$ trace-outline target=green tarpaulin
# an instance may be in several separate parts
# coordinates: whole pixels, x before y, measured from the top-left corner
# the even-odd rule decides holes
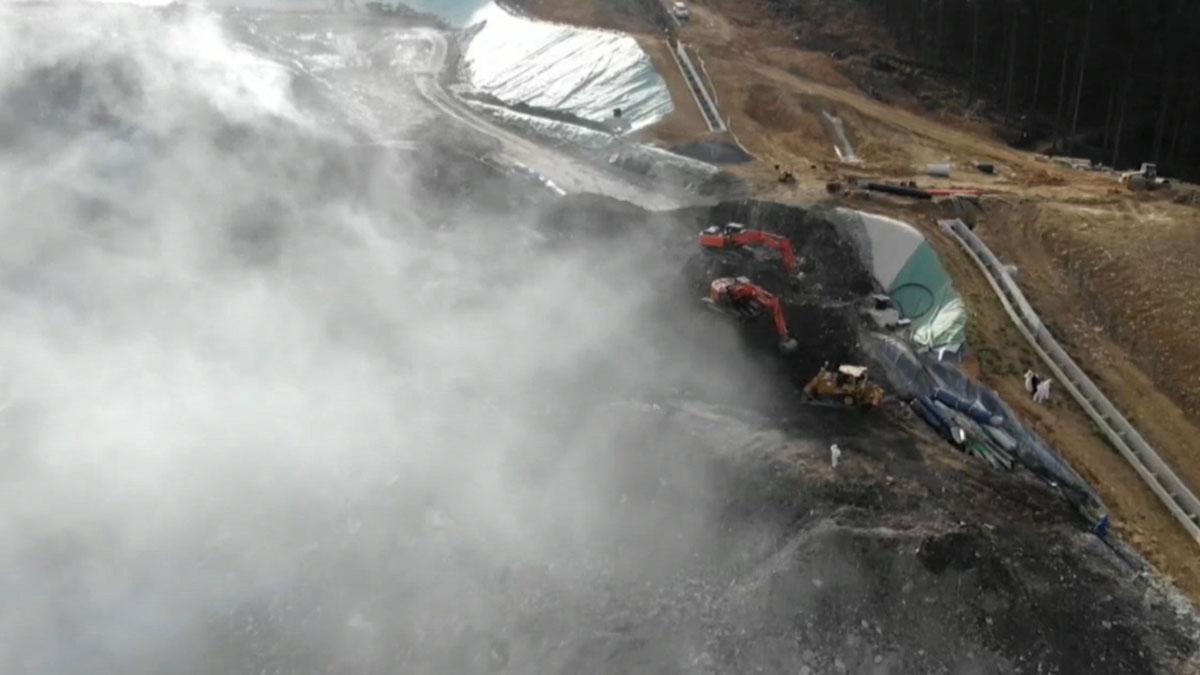
[[[927,242],[923,242],[916,249],[895,277],[888,291],[902,316],[912,321],[911,332],[912,340],[919,345],[935,349],[947,348],[956,349],[964,343],[967,318],[966,310],[938,256]]]

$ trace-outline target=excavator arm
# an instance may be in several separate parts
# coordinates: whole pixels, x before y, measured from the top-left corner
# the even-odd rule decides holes
[[[727,290],[732,304],[741,305],[753,302],[770,313],[781,342],[790,338],[789,333],[779,300],[776,296],[754,284],[739,280]]]
[[[783,260],[785,269],[789,275],[795,275],[798,270],[798,262],[792,244],[787,238],[777,235],[755,230],[747,230],[733,237],[734,244],[739,247],[754,246],[759,246],[777,251]]]
[[[794,342],[790,335],[781,304],[778,298],[764,291],[767,297],[761,298],[756,298],[763,307],[770,311],[775,328],[781,344]]]
[[[786,237],[758,230],[747,229],[732,223],[727,225],[709,227],[700,233],[699,242],[705,249],[718,250],[757,247],[767,248],[777,251],[781,257],[786,271],[790,275],[796,275],[798,271],[798,261],[792,244]]]
[[[735,278],[721,278],[713,281],[710,288],[710,300],[716,304],[728,304],[738,308],[754,305],[770,313],[779,342],[780,348],[785,352],[793,351],[797,345],[796,341],[791,337],[783,310],[782,304],[778,297],[743,277]]]

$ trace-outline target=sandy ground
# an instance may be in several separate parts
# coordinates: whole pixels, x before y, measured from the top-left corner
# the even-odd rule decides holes
[[[1192,486],[1200,486],[1200,457],[1195,440],[1200,429],[1200,345],[1192,329],[1200,313],[1199,212],[1193,207],[1127,193],[1110,176],[1073,171],[1003,145],[987,127],[958,117],[884,104],[854,86],[838,60],[821,51],[810,50],[758,3],[712,0],[692,7],[693,17],[678,33],[702,57],[734,136],[759,160],[733,170],[751,182],[760,198],[797,203],[826,200],[825,183],[856,175],[916,181],[925,186],[975,186],[990,192],[977,231],[1005,258],[1021,268],[1021,286],[1074,356]],[[1046,409],[1025,402],[1019,378],[1025,368],[1039,365],[966,255],[936,231],[936,218],[949,215],[938,205],[904,205],[883,199],[851,204],[864,210],[892,212],[919,226],[931,237],[967,300],[973,316],[971,331],[981,379],[1007,395],[1100,491],[1124,536],[1195,600],[1200,598],[1200,558],[1195,545],[1120,456],[1103,441],[1081,410],[1062,395]],[[581,11],[605,3],[581,3],[576,0],[528,0],[532,13],[550,19],[637,31],[658,65],[669,56],[656,29],[627,15],[616,21],[603,10]],[[702,136],[705,127],[675,71],[664,71],[675,97],[677,112],[645,134],[668,145]],[[840,163],[822,113],[838,114],[863,164]],[[949,161],[957,167],[952,180],[927,178],[926,165]],[[790,167],[800,180],[787,187],[775,182],[774,164]],[[970,168],[979,161],[999,166],[999,176],[985,175]]]

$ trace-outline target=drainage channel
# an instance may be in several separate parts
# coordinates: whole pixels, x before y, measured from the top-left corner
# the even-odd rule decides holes
[[[669,43],[672,55],[692,94],[693,98],[701,112],[710,131],[721,132],[726,131],[726,126],[720,117],[719,110],[713,98],[687,52],[684,43],[672,39]]]
[[[960,220],[938,221],[942,229],[956,239],[984,274],[1014,324],[1062,384],[1080,405],[1109,441],[1128,462],[1196,542],[1200,545],[1200,501],[1166,463],[1159,454],[1114,406],[1048,331],[1019,288],[991,250]]]
[[[857,156],[851,143],[845,131],[844,123],[840,117],[827,111],[822,111],[823,119],[830,128],[834,141],[834,148],[839,160],[846,163],[857,164],[861,163],[861,159]]]

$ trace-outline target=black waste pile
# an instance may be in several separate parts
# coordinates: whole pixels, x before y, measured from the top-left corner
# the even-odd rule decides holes
[[[736,392],[751,399],[768,390],[770,399],[749,407],[735,395],[713,398],[667,395],[652,405],[618,407],[621,427],[649,426],[694,438],[699,454],[667,461],[692,461],[701,456],[724,486],[707,505],[720,519],[719,548],[729,553],[684,565],[674,583],[657,587],[651,597],[619,600],[612,616],[641,615],[649,605],[659,607],[657,620],[635,621],[630,631],[596,636],[571,660],[571,668],[666,668],[660,647],[686,650],[690,660],[682,670],[804,672],[1156,672],[1195,652],[1195,623],[1175,623],[1175,592],[1130,577],[1146,568],[1117,543],[1121,556],[1086,531],[1073,508],[1053,488],[1029,473],[997,472],[984,464],[913,444],[923,423],[898,407],[875,414],[802,405],[797,389],[824,361],[876,363],[856,308],[874,289],[852,243],[823,212],[749,201],[644,217],[624,206],[586,200],[588,209],[571,208],[563,221],[601,241],[663,246],[663,262],[684,264],[684,283],[670,292],[671,302],[685,302],[701,312],[699,299],[713,273],[756,276],[788,302],[789,325],[801,345],[796,355],[779,355],[768,323],[739,324],[725,315],[694,321],[685,341],[716,350],[712,359],[730,359],[747,350],[760,368],[756,387]],[[696,233],[707,223],[734,222],[792,236],[809,288],[796,288],[778,277],[774,254],[713,256],[694,251]],[[907,379],[889,371],[879,374],[885,381],[912,382],[925,378],[933,389],[955,385],[921,370]],[[837,470],[831,468],[828,447],[835,442],[844,450]],[[683,312],[670,321],[690,322]]]
[[[996,471],[933,447],[912,417],[802,404],[799,388],[824,360],[858,362],[863,350],[858,305],[875,290],[849,235],[818,211],[744,202],[655,214],[601,197],[566,197],[452,116],[430,110],[392,59],[408,43],[402,21],[344,20],[329,15],[182,6],[160,13],[121,3],[24,3],[0,8],[15,59],[0,60],[0,166],[2,264],[0,326],[7,357],[0,366],[0,499],[0,576],[5,602],[0,673],[749,673],[1146,673],[1196,670],[1197,620],[1189,605],[1079,529],[1076,515],[1040,480]],[[702,303],[710,265],[754,277],[782,296],[800,349],[782,358],[768,326],[715,314]],[[802,261],[800,286],[775,276],[772,255],[706,259],[696,248],[701,227],[730,219],[790,236]],[[380,59],[348,58],[365,45],[381,45]],[[622,172],[594,182],[620,191]],[[652,0],[624,0],[613,7],[647,8]],[[584,175],[587,166],[545,162]],[[314,41],[338,47],[313,54]]]
[[[777,366],[801,387],[827,362],[834,364],[857,362],[861,358],[858,346],[861,329],[860,306],[875,289],[873,279],[846,230],[823,210],[806,209],[767,202],[737,201],[720,203],[714,207],[682,211],[678,219],[683,226],[681,245],[692,250],[685,269],[688,284],[701,296],[705,294],[712,279],[726,276],[745,277],[783,299],[784,310],[792,337],[799,343],[799,349],[782,360]],[[787,237],[794,247],[799,267],[798,278],[789,278],[775,252],[744,250],[716,255],[701,251],[696,244],[696,233],[706,225],[731,222]],[[774,344],[775,334],[769,322],[765,320],[745,327],[744,339],[758,348]]]

